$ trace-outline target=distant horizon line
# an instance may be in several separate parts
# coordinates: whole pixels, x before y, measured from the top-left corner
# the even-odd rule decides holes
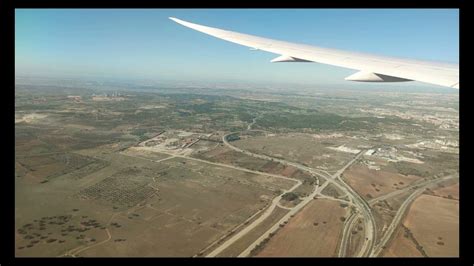
[[[412,93],[442,93],[452,94],[459,93],[459,91],[444,87],[427,85],[423,83],[413,82],[408,82],[404,85],[389,83],[379,83],[375,84],[347,82],[343,80],[338,83],[332,83],[322,82],[318,84],[314,83],[273,82],[259,81],[225,80],[217,80],[213,81],[203,80],[186,80],[186,81],[168,78],[151,78],[129,77],[92,76],[86,75],[62,76],[34,74],[36,75],[26,74],[15,74],[15,85],[36,85],[34,84],[17,84],[17,80],[38,80],[40,79],[54,81],[100,82],[111,83],[117,82],[123,85],[154,86],[170,86],[170,88],[195,89],[212,89],[235,90],[257,90],[254,92],[265,90],[272,93],[272,90],[286,90],[289,92],[294,92],[304,90],[311,90],[320,91],[330,90],[341,91],[345,90],[360,91],[370,91]],[[138,84],[140,83],[151,83],[149,84]],[[99,84],[103,86],[108,84]]]

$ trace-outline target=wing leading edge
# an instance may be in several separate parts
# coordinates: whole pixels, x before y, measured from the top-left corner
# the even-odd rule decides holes
[[[410,81],[414,80],[459,89],[459,68],[458,64],[451,64],[417,60],[404,59],[366,54],[318,47],[308,45],[292,43],[276,40],[209,27],[188,22],[176,18],[170,17],[170,19],[184,26],[224,40],[246,46],[256,50],[262,50],[280,55],[271,62],[314,62],[338,66],[340,67],[358,70],[360,71],[346,78],[346,80],[371,82],[387,82]]]

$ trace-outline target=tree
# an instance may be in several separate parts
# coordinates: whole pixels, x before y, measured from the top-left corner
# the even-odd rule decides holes
[[[287,193],[286,193],[281,197],[285,200],[289,201],[293,201],[299,198],[297,194],[293,192],[289,192]]]

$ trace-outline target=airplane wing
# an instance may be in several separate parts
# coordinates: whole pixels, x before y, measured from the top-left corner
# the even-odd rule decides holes
[[[176,18],[170,17],[170,19],[182,25],[218,38],[252,48],[256,50],[262,50],[280,55],[270,62],[314,62],[332,65],[352,69],[359,70],[358,72],[345,78],[346,80],[368,82],[384,82],[417,81],[459,89],[459,68],[458,64],[453,64],[425,61],[396,58],[323,48],[308,45],[292,43],[276,40],[209,27],[188,22]]]

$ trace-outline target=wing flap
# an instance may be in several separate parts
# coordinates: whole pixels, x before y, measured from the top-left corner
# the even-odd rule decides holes
[[[353,81],[366,82],[399,82],[412,81],[412,80],[401,78],[390,76],[385,75],[377,73],[363,71],[359,71],[359,72],[353,74],[345,78],[345,80]]]

